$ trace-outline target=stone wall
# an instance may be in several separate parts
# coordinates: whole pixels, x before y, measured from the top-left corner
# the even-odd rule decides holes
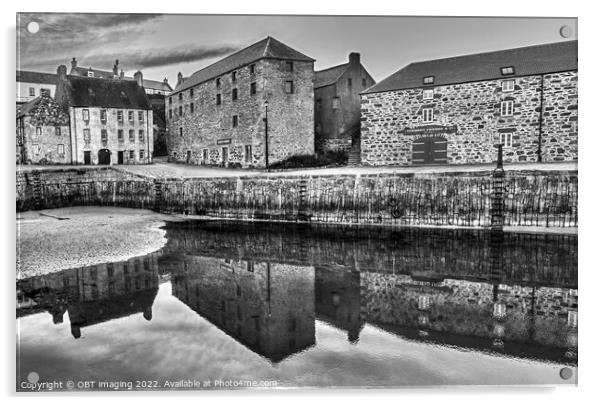
[[[320,223],[440,226],[488,227],[491,223],[491,172],[427,173],[417,174],[386,173],[363,175],[279,176],[259,175],[252,177],[154,179],[133,175],[117,170],[100,170],[29,171],[17,173],[17,210],[28,210],[37,205],[46,208],[75,205],[110,205],[152,208],[164,213],[203,215],[220,218],[308,221]],[[576,171],[508,171],[506,177],[505,224],[516,226],[563,227],[578,227],[578,177]]]
[[[416,129],[438,126],[446,128],[446,132],[436,134],[447,139],[447,164],[484,163],[494,161],[496,152],[495,145],[511,137],[511,142],[504,146],[504,161],[509,162],[538,162],[538,154],[541,124],[541,149],[542,161],[577,160],[577,71],[552,74],[509,78],[514,81],[514,91],[502,91],[502,80],[483,81],[434,87],[433,100],[423,99],[423,89],[419,88],[362,95],[362,163],[369,165],[412,165],[412,143],[433,133],[416,133]],[[501,105],[503,101],[514,101],[514,114],[509,117],[501,116]],[[422,115],[425,108],[433,108],[433,122],[425,122]],[[542,77],[544,84],[544,116],[540,118],[541,104]],[[405,133],[406,129],[415,129],[413,134]]]
[[[189,88],[171,95],[166,103],[168,127],[168,149],[170,160],[195,164],[222,165],[240,165],[244,167],[265,167],[265,101],[268,100],[268,150],[270,164],[297,154],[314,154],[313,119],[313,62],[293,62],[293,72],[286,72],[284,60],[264,59],[253,63],[255,72],[251,73],[249,64],[238,68],[235,83],[231,78],[231,72],[224,73],[220,78],[220,87],[217,88],[215,78],[194,87],[192,93]],[[294,90],[292,94],[285,93],[285,81],[293,80]],[[252,154],[249,161],[245,156],[246,146],[251,146]],[[221,94],[221,105],[216,104],[216,94]],[[256,94],[251,94],[251,83],[256,85]],[[233,115],[238,117],[237,127],[233,127]],[[232,89],[237,89],[237,100],[233,100]],[[206,150],[207,160],[202,152]]]
[[[60,164],[71,164],[71,142],[69,128],[68,124],[58,125],[38,125],[31,117],[25,116],[21,120],[23,135],[23,144],[21,147],[21,162],[29,164],[45,163]],[[57,127],[60,132],[57,135]],[[41,133],[37,134],[38,128]]]

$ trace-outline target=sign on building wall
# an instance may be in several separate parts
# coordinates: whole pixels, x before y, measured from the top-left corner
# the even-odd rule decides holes
[[[429,125],[416,127],[411,128],[407,127],[402,130],[403,135],[424,135],[447,134],[453,134],[457,133],[457,125],[448,126],[438,125]]]

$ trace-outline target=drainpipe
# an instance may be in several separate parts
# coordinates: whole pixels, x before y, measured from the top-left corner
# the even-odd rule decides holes
[[[542,140],[543,120],[543,116],[544,100],[543,102],[544,94],[543,90],[544,84],[544,76],[542,73],[540,83],[540,104],[539,127],[538,142],[537,157],[537,161],[542,163]]]
[[[71,153],[72,155],[72,163],[76,164],[75,165],[79,164],[78,160],[77,139],[77,127],[76,125],[77,121],[75,112],[75,108],[71,107],[69,109],[70,111],[69,118],[73,117],[73,130],[74,134],[72,136],[72,147],[73,145],[73,139],[75,142],[75,149],[72,149]],[[75,152],[75,156],[74,163],[73,160],[73,156]]]
[[[150,143],[149,123],[149,111],[153,111],[151,110],[147,110],[146,122],[147,132],[146,130],[146,135],[147,141],[146,139],[147,147],[147,163],[151,163]]]

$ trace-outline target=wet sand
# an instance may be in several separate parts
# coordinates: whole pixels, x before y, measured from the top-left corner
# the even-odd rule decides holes
[[[166,242],[165,231],[160,229],[168,218],[175,218],[148,210],[107,207],[70,207],[66,208],[17,213],[17,279],[58,271],[71,268],[124,260],[153,252],[162,248]]]

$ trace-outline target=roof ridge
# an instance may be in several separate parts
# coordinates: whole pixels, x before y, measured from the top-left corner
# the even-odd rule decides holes
[[[349,62],[345,62],[347,63],[344,63],[337,65],[324,69],[316,71],[313,73],[318,73],[325,72],[329,70],[330,70],[342,67],[342,66],[349,65]]]
[[[267,36],[266,45],[262,54],[265,57],[267,57],[267,54],[270,43],[272,38],[269,36]]]

